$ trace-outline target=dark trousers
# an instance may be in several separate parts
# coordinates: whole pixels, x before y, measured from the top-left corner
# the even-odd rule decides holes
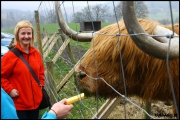
[[[39,107],[38,109],[32,110],[18,110],[16,111],[17,113],[18,118],[21,119],[38,119],[39,115]]]

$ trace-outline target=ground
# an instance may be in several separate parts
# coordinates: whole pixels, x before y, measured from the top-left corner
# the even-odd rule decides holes
[[[138,108],[134,105],[131,103],[127,102],[125,106],[125,108],[124,110],[124,105],[123,104],[119,104],[113,111],[109,116],[108,119],[125,119],[125,112],[126,110],[126,119],[144,119],[144,114],[142,110]],[[173,117],[172,109],[172,105],[165,105],[164,102],[159,101],[155,101],[151,103],[151,116],[155,118],[156,119],[175,119],[177,118]],[[144,109],[145,109],[145,103],[140,99],[136,97],[130,97],[130,100],[137,105]]]

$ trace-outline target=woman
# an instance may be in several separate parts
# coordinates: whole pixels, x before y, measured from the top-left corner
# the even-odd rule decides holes
[[[34,42],[34,30],[32,24],[28,21],[23,21],[25,20],[18,22],[14,30],[15,39],[15,48],[17,48],[21,51],[23,56],[32,68],[34,71],[40,82],[42,86],[39,86],[31,74],[28,68],[23,62],[20,58],[17,57],[14,53],[10,51],[5,54],[1,60],[1,85],[5,92],[10,95],[14,102],[18,118],[23,119],[38,119],[39,113],[39,106],[41,102],[42,98],[42,92],[41,87],[45,85],[44,80],[45,82],[44,75],[44,66],[41,54],[40,53],[36,48],[32,46]]]

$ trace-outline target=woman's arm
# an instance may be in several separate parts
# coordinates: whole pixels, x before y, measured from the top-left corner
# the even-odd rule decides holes
[[[72,104],[68,105],[65,104],[66,100],[67,99],[64,99],[54,104],[51,108],[49,112],[45,112],[42,117],[42,119],[62,119],[67,117],[70,113],[70,111],[73,107],[73,105]]]

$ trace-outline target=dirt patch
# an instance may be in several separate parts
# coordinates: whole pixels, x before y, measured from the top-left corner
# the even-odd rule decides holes
[[[120,103],[120,104],[116,106],[112,113],[108,116],[108,119],[139,119],[144,119],[144,114],[143,110],[142,110],[138,108],[134,105],[128,102],[127,101],[124,107],[124,105]],[[165,105],[164,102],[156,101],[158,102],[152,102],[151,105],[151,113],[150,113],[153,118],[158,119],[175,119],[177,118],[173,116],[172,109],[172,105]],[[140,107],[144,109],[145,109],[145,103],[143,101],[136,97],[130,97],[129,99],[134,103]],[[125,112],[126,114],[126,118],[125,117]]]
[[[75,60],[76,61],[80,60],[82,56],[86,53],[87,50],[86,50],[79,48],[77,48],[72,46],[70,47],[71,49],[70,48],[71,52],[69,52],[69,49],[67,48],[63,51],[62,56],[62,57],[66,62],[71,61],[71,59],[69,53],[71,53],[72,52],[73,57]]]

